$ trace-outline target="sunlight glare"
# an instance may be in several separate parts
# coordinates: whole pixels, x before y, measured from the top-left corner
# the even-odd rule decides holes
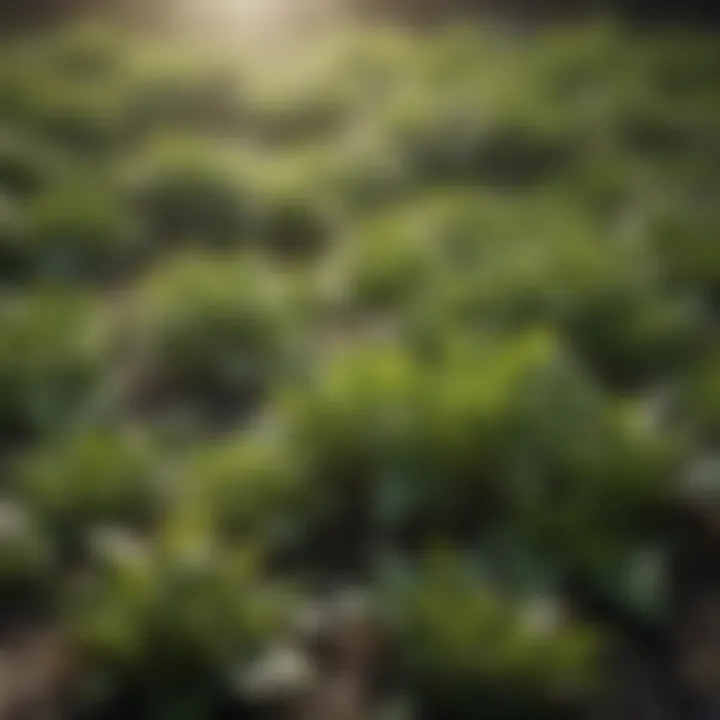
[[[347,4],[347,0],[181,0],[177,6],[175,20],[179,25],[192,31],[220,38],[235,39],[265,43],[319,28],[340,16],[340,9]]]

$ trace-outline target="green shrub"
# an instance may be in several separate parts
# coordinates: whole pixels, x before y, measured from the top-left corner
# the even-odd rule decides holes
[[[0,277],[3,281],[16,278],[22,271],[24,267],[24,245],[25,237],[23,220],[18,205],[9,197],[0,194]]]
[[[570,623],[550,601],[539,598],[516,599],[504,597],[476,580],[460,563],[448,558],[438,558],[417,574],[391,606],[397,614],[399,642],[399,665],[404,678],[419,706],[423,717],[475,718],[480,707],[495,717],[519,718],[555,717],[564,710],[578,711],[600,686],[602,678],[599,637],[590,628]]]
[[[7,41],[0,50],[0,440],[3,500],[0,504],[0,594],[58,611],[87,670],[80,714],[215,717],[219,705],[238,693],[233,680],[286,626],[295,598],[270,578],[303,578],[309,589],[376,578],[391,637],[383,662],[419,717],[551,718],[592,714],[604,677],[604,630],[591,631],[566,617],[554,598],[573,600],[575,579],[665,632],[672,614],[670,564],[679,539],[669,517],[681,499],[712,520],[713,449],[720,436],[720,385],[714,320],[719,306],[717,84],[720,55],[712,38],[635,34],[610,25],[512,36],[464,25],[428,34],[357,28],[265,65],[242,53],[207,52],[192,43],[108,35],[109,30],[82,28]],[[451,548],[447,562],[419,562],[437,541]],[[92,296],[71,290],[74,284],[91,284]]]
[[[413,174],[410,164],[400,151],[382,131],[367,131],[363,129],[354,134],[350,133],[341,140],[329,146],[324,171],[326,191],[341,207],[354,214],[361,214],[369,209],[387,206],[398,200],[402,201],[419,182]]]
[[[301,320],[281,276],[263,261],[248,257],[214,257],[192,256],[177,259],[164,265],[142,283],[119,330],[131,365],[147,390],[180,402],[187,401],[217,403],[229,410],[245,407],[266,390],[271,382],[292,369],[298,358],[293,355],[294,338],[302,331]]]
[[[256,211],[258,224],[256,243],[281,257],[296,258],[314,258],[332,244],[341,228],[341,209],[329,195],[322,173],[321,160],[315,157],[311,150],[295,155],[288,152],[280,161],[268,159],[257,167],[254,176]]]
[[[629,234],[607,228],[590,214],[559,199],[556,189],[520,199],[466,192],[442,193],[438,191],[418,197],[366,224],[347,252],[346,281],[360,307],[381,308],[401,315],[400,331],[425,344],[436,345],[453,332],[476,333],[486,330],[511,332],[545,323],[557,328],[587,364],[602,377],[621,388],[651,382],[669,376],[701,350],[709,316],[702,302],[682,288],[668,286],[662,275],[662,257],[646,244],[641,232]]]
[[[57,279],[104,279],[123,273],[137,256],[139,236],[132,220],[115,193],[87,182],[73,182],[68,180],[64,186],[43,193],[26,207],[27,233],[24,244],[27,266],[30,273]]]
[[[549,122],[532,108],[500,108],[490,115],[475,87],[453,86],[435,89],[435,94],[425,91],[413,94],[391,106],[384,121],[391,136],[409,163],[412,171],[429,183],[478,181],[497,186],[519,186],[539,184],[564,173],[575,155],[575,139],[554,121]]]
[[[117,83],[92,82],[77,81],[57,75],[50,68],[29,79],[31,83],[21,109],[19,119],[27,128],[65,149],[87,157],[97,156],[116,149],[122,140],[122,92]]]
[[[720,435],[720,375],[718,367],[717,349],[711,349],[696,363],[688,368],[682,382],[682,402],[683,408],[689,417],[689,424],[700,440],[712,442]]]
[[[35,140],[22,134],[3,127],[0,131],[0,191],[14,197],[25,197],[33,194],[46,187],[51,182],[59,177],[62,165],[57,153],[48,148],[43,140]]]
[[[532,335],[504,343],[483,357],[472,352],[452,363],[435,379],[437,398],[432,415],[432,432],[442,471],[437,476],[459,478],[454,495],[445,501],[462,518],[463,500],[472,497],[473,488],[482,488],[486,506],[503,508],[517,538],[527,533],[542,548],[543,542],[535,533],[551,532],[549,550],[558,561],[584,564],[598,562],[597,552],[603,553],[612,539],[634,531],[642,534],[645,509],[649,515],[666,500],[676,458],[674,445],[652,427],[646,427],[633,409],[624,412],[608,399],[562,350],[546,337]],[[490,520],[503,522],[502,515],[496,514]],[[442,508],[438,501],[432,508]]]
[[[720,297],[720,261],[717,256],[715,244],[720,230],[720,217],[714,208],[703,202],[687,204],[675,202],[667,205],[652,218],[650,231],[659,253],[660,259],[671,281],[678,282],[696,292],[704,293],[711,302],[716,302]]]
[[[341,482],[356,473],[367,480],[367,472],[372,473],[374,463],[417,450],[418,426],[424,419],[423,406],[426,377],[421,368],[412,358],[396,348],[377,348],[355,353],[352,357],[340,357],[316,374],[311,383],[290,392],[285,400],[290,424],[297,436],[297,445],[306,453],[312,463],[310,473],[320,482]]]
[[[172,242],[190,239],[212,243],[237,243],[252,234],[257,225],[255,198],[250,186],[248,171],[252,166],[248,155],[216,143],[188,142],[169,140],[144,151],[129,183],[130,198],[149,235],[158,242]]]
[[[184,47],[181,49],[161,46],[161,51],[136,53],[128,58],[128,70],[125,115],[126,127],[133,136],[142,137],[159,131],[184,130],[197,133],[235,135],[242,131],[247,123],[242,70],[238,70],[235,63],[226,58],[221,61]]]
[[[0,585],[5,593],[11,588],[21,587],[26,583],[35,581],[44,576],[49,568],[51,555],[44,536],[34,519],[24,507],[12,502],[5,501],[0,504]]]
[[[390,240],[388,235],[380,231],[355,251],[357,257],[352,260],[350,285],[360,304],[372,308],[399,308],[403,301],[418,294],[425,283],[432,282],[430,278],[438,262],[437,251],[419,238],[413,243],[400,238]]]
[[[258,82],[251,96],[251,104],[248,110],[248,125],[253,135],[269,146],[290,146],[319,139],[328,139],[338,134],[350,121],[351,103],[350,90],[347,79],[332,83],[334,79],[322,76],[298,77],[297,73],[290,78],[263,78],[262,82]]]
[[[189,502],[205,508],[211,522],[226,536],[237,538],[253,538],[257,541],[263,539],[272,544],[288,542],[293,523],[302,523],[301,505],[303,498],[300,471],[292,448],[275,435],[251,435],[222,441],[199,450],[188,462],[186,471]]]
[[[464,194],[457,195],[439,192],[425,194],[370,217],[359,224],[359,231],[351,237],[346,256],[349,292],[354,294],[359,305],[386,309],[401,308],[408,299],[420,297],[444,281],[460,253],[479,253],[483,240],[478,220],[482,217],[481,200]]]
[[[129,694],[142,698],[143,706],[159,713],[177,711],[178,706],[202,714],[211,711],[220,694],[234,692],[232,676],[271,642],[286,625],[292,603],[291,595],[266,583],[252,552],[230,550],[213,544],[209,538],[185,533],[181,541],[165,539],[152,548],[118,538],[102,551],[102,564],[83,586],[77,587],[69,594],[65,618],[77,646],[90,661],[85,678],[91,692],[99,680],[100,695],[95,702],[123,702]]]
[[[57,72],[68,78],[109,82],[117,80],[123,72],[127,64],[128,40],[117,28],[95,24],[86,23],[69,26],[44,39],[42,46],[37,48],[36,58]]]
[[[0,311],[0,424],[3,440],[24,439],[40,431],[49,432],[79,421],[92,398],[98,383],[100,368],[100,356],[94,333],[95,309],[88,298],[63,291],[45,290],[39,288],[29,295],[6,298]]]
[[[92,530],[105,526],[147,527],[159,517],[161,494],[158,457],[145,436],[120,431],[96,430],[71,434],[38,449],[28,457],[20,460],[15,480],[18,490],[36,516],[52,534],[56,547],[68,549],[68,545],[89,542]]]
[[[335,361],[311,384],[289,396],[286,419],[304,460],[307,475],[329,505],[351,496],[356,514],[369,513],[374,531],[389,532],[388,539],[402,542],[408,529],[420,523],[427,533],[464,537],[468,531],[479,540],[490,527],[508,523],[515,535],[546,549],[560,564],[593,567],[609,560],[613,539],[647,531],[640,518],[649,519],[666,500],[679,449],[651,428],[645,429],[635,411],[623,411],[604,398],[599,390],[541,333],[517,339],[490,343],[486,348],[448,348],[445,360],[427,365],[398,350],[378,349]]]
[[[704,331],[707,321],[702,307],[691,298],[662,294],[657,288],[639,288],[640,280],[634,286],[628,285],[599,295],[583,306],[576,308],[570,316],[568,327],[569,337],[579,352],[600,375],[618,387],[649,385],[665,377],[670,377],[702,348]]]
[[[359,304],[401,313],[401,330],[425,344],[440,344],[453,332],[476,333],[487,329],[513,331],[546,322],[563,328],[574,314],[595,303],[602,293],[614,292],[630,262],[642,261],[642,254],[625,247],[613,235],[608,236],[585,214],[561,201],[553,190],[521,199],[469,190],[446,192],[438,190],[418,196],[362,225],[360,233],[347,253],[347,283]]]

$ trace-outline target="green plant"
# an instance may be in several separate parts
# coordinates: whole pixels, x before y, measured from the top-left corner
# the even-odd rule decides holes
[[[19,111],[19,120],[28,128],[65,150],[90,157],[105,154],[115,149],[122,140],[122,88],[115,83],[87,82],[64,77],[60,74],[55,75],[51,67],[39,70],[37,76],[28,78],[30,83]]]
[[[90,690],[100,681],[101,694],[95,701],[121,703],[131,694],[142,699],[144,706],[160,713],[176,710],[179,705],[200,713],[212,711],[219,693],[232,692],[232,676],[286,628],[294,600],[289,593],[262,580],[261,566],[252,550],[235,550],[209,542],[204,535],[199,536],[189,527],[177,533],[175,529],[152,547],[118,538],[102,551],[97,569],[84,584],[71,588],[66,598],[66,624],[75,644],[91,662],[84,678]]]
[[[147,390],[178,401],[193,400],[201,405],[205,399],[219,410],[250,406],[268,387],[270,383],[293,369],[301,357],[293,340],[301,330],[300,307],[294,306],[289,287],[265,261],[250,256],[214,257],[197,255],[173,260],[146,278],[139,288],[126,317],[119,325],[120,341],[127,349],[129,362]]]
[[[151,136],[157,131],[185,130],[199,134],[239,134],[247,124],[244,72],[232,63],[170,44],[154,51],[142,47],[127,58],[127,87],[124,122],[133,137]]]
[[[379,663],[419,718],[550,718],[594,715],[608,676],[619,671],[604,655],[608,639],[633,649],[625,614],[665,635],[675,628],[675,565],[682,565],[687,535],[713,532],[720,412],[717,328],[719,302],[717,84],[720,54],[712,36],[636,32],[609,24],[513,34],[463,23],[426,34],[356,26],[275,58],[189,42],[83,27],[6,39],[0,51],[0,538],[0,622],[41,609],[64,624],[66,641],[83,661],[70,715],[204,718],[246,713],[236,676],[287,632],[296,597],[351,583],[371,593],[389,632]],[[343,652],[342,623],[312,649]],[[596,611],[601,599],[604,625],[591,629],[576,618]],[[705,599],[688,582],[682,585],[689,601]],[[697,554],[713,557],[705,538]],[[446,554],[425,560],[439,544]]]
[[[32,438],[37,432],[47,432],[80,421],[98,386],[100,371],[100,352],[93,329],[95,325],[95,308],[88,298],[67,291],[37,288],[34,293],[5,299],[0,312],[0,424],[4,441]]]
[[[18,491],[50,533],[57,547],[65,549],[91,541],[91,532],[104,526],[149,527],[160,516],[162,493],[160,459],[146,437],[130,432],[98,430],[84,431],[59,438],[19,461],[14,483]]]
[[[57,153],[47,147],[46,141],[33,138],[10,128],[3,127],[0,131],[0,190],[12,197],[28,197],[48,186],[50,182],[57,179],[63,166]]]
[[[116,194],[87,181],[69,182],[62,187],[53,189],[41,194],[25,208],[27,230],[23,245],[26,265],[30,274],[59,279],[90,279],[99,280],[122,274],[138,256],[140,238],[135,224]]]
[[[203,508],[212,523],[224,534],[230,537],[263,539],[271,544],[282,544],[288,541],[293,524],[301,521],[304,486],[300,482],[300,470],[294,450],[276,434],[261,434],[256,437],[243,435],[209,446],[204,446],[188,460],[185,469],[187,501]]]
[[[129,181],[129,196],[150,237],[158,243],[180,241],[188,239],[227,244],[236,243],[246,238],[257,228],[256,208],[248,174],[250,156],[230,150],[222,145],[194,140],[189,142],[168,140],[144,152],[137,166],[132,168],[132,175]]]
[[[51,553],[45,538],[30,513],[21,505],[6,500],[0,503],[0,587],[7,592],[22,586],[26,583],[33,583],[46,575],[50,565]]]
[[[498,717],[521,718],[553,717],[564,708],[580,708],[598,686],[601,655],[599,639],[590,628],[571,623],[563,616],[561,607],[546,598],[507,598],[472,578],[471,571],[449,557],[440,555],[419,570],[405,589],[390,596],[399,630],[399,665],[403,676],[418,700],[423,713],[460,719],[476,717],[480,707]]]

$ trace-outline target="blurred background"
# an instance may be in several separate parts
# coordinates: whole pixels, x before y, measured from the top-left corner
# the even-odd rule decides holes
[[[264,720],[720,720],[720,54],[717,3],[632,0],[402,0],[23,0],[0,0],[0,720]]]

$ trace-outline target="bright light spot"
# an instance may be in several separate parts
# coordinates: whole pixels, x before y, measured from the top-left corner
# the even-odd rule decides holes
[[[179,0],[174,8],[175,22],[184,28],[198,33],[238,40],[264,42],[319,28],[341,15],[341,8],[348,6],[347,0]]]

